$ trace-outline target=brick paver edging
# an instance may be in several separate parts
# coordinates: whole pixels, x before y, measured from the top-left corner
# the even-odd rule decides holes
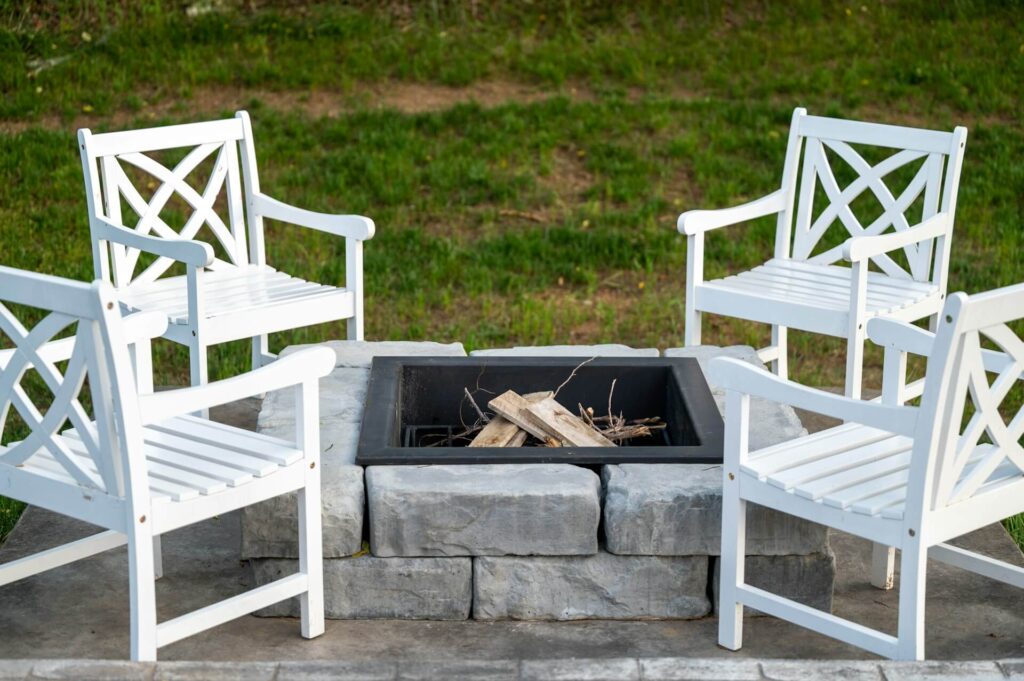
[[[476,679],[520,681],[643,681],[799,679],[803,681],[838,678],[889,681],[934,678],[952,678],[976,681],[992,679],[1024,679],[1024,659],[993,661],[931,661],[916,663],[882,661],[706,659],[680,658],[555,659],[553,660],[468,660],[376,662],[316,661],[290,662],[175,662],[143,663],[91,660],[0,660],[0,681],[39,679],[75,679],[81,681],[162,681],[194,679],[210,680],[283,681],[302,679],[336,679],[340,681],[419,679]]]

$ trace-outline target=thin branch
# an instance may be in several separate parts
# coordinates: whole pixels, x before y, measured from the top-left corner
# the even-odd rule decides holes
[[[468,388],[464,387],[464,394],[468,399],[471,405],[477,413],[479,417],[485,424],[489,423],[490,419],[480,408],[470,392],[469,393]]]
[[[585,365],[597,359],[597,355],[587,359],[575,367],[565,381],[559,385],[552,395],[552,399],[556,398],[562,388],[570,382],[575,376],[578,370]]]

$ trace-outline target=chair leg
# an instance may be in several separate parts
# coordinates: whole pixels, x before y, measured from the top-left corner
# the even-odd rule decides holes
[[[162,544],[162,537],[158,535],[153,537],[153,558],[155,579],[160,579],[163,575]]]
[[[776,359],[772,360],[771,366],[772,372],[782,379],[788,379],[788,328],[784,326],[780,326],[772,325],[772,345],[776,350],[777,355]]]
[[[298,494],[299,546],[300,572],[308,576],[308,590],[300,596],[301,633],[304,638],[314,638],[323,634],[325,629],[321,513],[320,480],[319,467],[307,470],[306,485]]]
[[[737,486],[739,481],[734,481],[723,489],[722,538],[720,562],[719,613],[719,645],[731,650],[739,650],[742,646],[743,620],[743,605],[736,600],[736,587],[743,584],[745,579],[745,541],[746,501],[739,498]]]
[[[269,353],[268,335],[267,334],[252,337],[252,345],[251,356],[252,370],[255,370],[263,366],[265,356]]]
[[[196,339],[190,347],[190,378],[192,386],[202,385],[208,383],[207,354],[207,347]],[[195,415],[204,418],[209,418],[209,412],[206,408],[195,413]]]
[[[919,541],[913,541],[901,547],[901,577],[899,598],[897,660],[924,660],[924,631],[927,551]]]
[[[702,326],[702,313],[695,308],[695,303],[688,297],[686,303],[686,308],[684,324],[684,346],[688,347],[700,345],[702,341],[701,324]]]
[[[853,327],[848,341],[846,375],[845,396],[855,399],[861,399],[862,381],[864,346],[866,335],[862,324]]]
[[[895,548],[874,542],[873,547],[871,577],[871,584],[879,589],[888,590],[892,589],[894,585],[895,553]]]
[[[130,656],[133,661],[155,661],[157,654],[156,636],[157,620],[155,590],[154,539],[152,535],[140,528],[140,523],[134,522],[135,527],[129,529],[128,538],[130,609]]]

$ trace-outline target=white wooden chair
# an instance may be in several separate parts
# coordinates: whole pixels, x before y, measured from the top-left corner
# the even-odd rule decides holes
[[[261,193],[249,116],[242,110],[233,119],[93,135],[87,128],[78,132],[86,189],[96,278],[113,283],[125,312],[159,311],[169,322],[164,338],[189,346],[192,385],[207,382],[207,346],[251,337],[253,369],[273,360],[266,337],[269,333],[347,318],[349,339],[363,340],[363,241],[373,237],[374,221],[362,216],[322,214],[292,207]],[[345,237],[345,288],[308,282],[270,267],[265,260],[263,220],[277,220]],[[165,208],[176,193],[193,211],[178,231],[168,225]],[[188,180],[207,158],[215,158],[205,187],[198,191]],[[169,169],[151,155],[171,149],[191,149],[180,162]],[[125,167],[150,179],[147,187],[134,184]],[[186,274],[170,277],[173,264],[183,262]],[[203,225],[209,226],[208,240],[218,247],[219,253],[201,238]],[[122,211],[122,201],[137,218],[130,222]],[[140,252],[154,260],[146,267],[140,266]],[[226,211],[219,209],[218,200],[225,204]]]
[[[141,395],[135,382],[128,344],[160,335],[168,324],[162,315],[144,312],[122,321],[113,289],[104,282],[87,284],[0,267],[0,349],[0,393],[0,435],[7,433],[0,446],[0,493],[107,529],[98,534],[0,566],[0,586],[116,547],[128,544],[132,660],[154,660],[158,648],[287,598],[301,596],[301,633],[311,639],[324,631],[317,381],[334,367],[333,352],[317,347],[287,357],[250,373],[206,385]],[[194,612],[157,624],[154,579],[162,573],[158,539],[163,533],[298,489],[300,572]],[[296,442],[289,442],[186,415],[190,411],[289,386],[296,390]],[[13,310],[33,307],[42,320],[29,329]],[[25,376],[37,375],[50,394],[46,400],[27,387]],[[80,394],[86,381],[94,417],[87,416]],[[20,430],[12,427],[12,414],[20,417]],[[58,341],[50,340],[62,332],[74,334]]]
[[[1024,284],[973,296],[955,292],[946,302],[935,334],[901,321],[876,319],[868,323],[869,338],[885,347],[884,387],[882,403],[856,400],[803,387],[736,360],[714,359],[708,368],[715,382],[727,389],[719,644],[735,651],[742,643],[742,605],[746,605],[890,658],[916,660],[924,658],[924,614],[927,558],[932,558],[1024,589],[1024,569],[952,546],[945,542],[1024,510],[1024,411],[1009,393],[1024,376],[1024,343],[1006,324],[1024,318]],[[750,501],[901,549],[898,634],[894,637],[794,602],[744,583],[745,505]],[[845,420],[843,425],[759,451],[748,452],[749,400],[753,394]],[[920,391],[903,385],[907,352],[929,357],[920,406],[906,406],[903,401]]]
[[[685,211],[678,219],[678,230],[687,236],[687,261],[685,345],[701,344],[701,313],[710,312],[772,325],[771,345],[758,351],[762,361],[770,362],[776,375],[787,378],[787,328],[848,338],[845,395],[860,397],[866,322],[875,316],[912,321],[938,314],[946,294],[950,244],[967,129],[958,127],[951,133],[809,116],[800,108],[794,110],[780,189],[767,196],[730,209]],[[778,215],[774,257],[750,271],[709,281],[704,280],[704,234],[712,230],[770,215]],[[850,204],[868,189],[877,201],[882,213],[865,226]],[[886,177],[907,165],[918,169],[904,189],[895,195],[886,184]],[[851,144],[897,149],[881,162],[871,165]],[[843,188],[838,185],[830,157],[848,166],[858,177]],[[837,221],[846,241],[827,248],[834,238],[822,238]],[[906,215],[921,196],[921,221],[917,224]],[[814,207],[817,187],[824,191],[825,205]],[[844,259],[850,266],[836,265]]]

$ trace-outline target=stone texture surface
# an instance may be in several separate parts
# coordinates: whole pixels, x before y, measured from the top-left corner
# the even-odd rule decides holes
[[[829,551],[817,554],[782,556],[747,556],[745,562],[745,583],[827,612],[831,613],[836,573],[835,555]],[[718,610],[721,560],[715,559],[712,582],[713,599],[716,614]],[[747,607],[744,612],[749,615],[764,615],[760,611]]]
[[[689,659],[673,657],[640,658],[641,678],[645,681],[761,681],[765,678],[761,673],[760,664],[755,660],[747,660],[737,657],[719,660],[711,659]]]
[[[369,369],[374,356],[466,356],[462,343],[457,342],[448,344],[423,341],[357,341],[335,340],[323,344],[334,350],[337,359],[335,367],[345,367]],[[280,354],[285,356],[311,345],[295,345],[284,349]]]
[[[790,405],[783,405],[760,398],[752,398],[750,406],[750,449],[755,450],[796,438],[807,434],[796,413]],[[664,353],[666,357],[695,357],[707,376],[707,364],[713,357],[730,357],[740,359],[760,367],[764,367],[751,346],[731,346],[723,348],[712,346],[693,346],[695,347],[667,349]],[[725,393],[709,381],[709,385],[720,412],[724,413]]]
[[[638,681],[640,677],[639,661],[634,658],[608,658],[610,659],[592,660],[568,659],[564,660],[523,660],[520,672],[520,680],[525,681]]]
[[[602,473],[604,496],[604,531],[608,550],[612,553],[634,555],[718,555],[720,551],[722,470],[720,465],[698,464],[623,464],[603,466]],[[748,502],[747,523],[747,552],[751,555],[773,555],[806,554],[825,551],[828,546],[828,530],[823,526]]]
[[[325,557],[332,558],[349,556],[360,550],[363,535],[365,496],[362,467],[338,463],[329,453],[323,456],[321,486],[322,501],[323,549]],[[298,558],[298,539],[297,494],[291,492],[242,509],[241,558]]]
[[[325,593],[325,616],[332,619],[395,619],[462,620],[469,618],[472,595],[472,566],[469,558],[377,558],[368,554],[357,557],[325,560],[324,565]],[[293,559],[262,559],[252,561],[254,580],[258,586],[297,572],[298,561]],[[299,616],[298,597],[259,611],[262,616]]]
[[[634,348],[620,344],[600,344],[596,345],[562,345],[540,346],[518,346],[511,348],[503,348],[476,350],[471,352],[469,356],[560,356],[585,358],[594,356],[611,357],[656,357],[660,356],[658,348]]]
[[[600,483],[597,475],[586,469],[564,464],[527,464],[523,465],[380,466],[366,468],[366,477],[371,551],[378,556],[541,555],[587,555],[597,552],[597,531],[600,518]]]
[[[583,557],[481,557],[474,559],[473,619],[488,620],[504,619],[531,620],[694,618],[709,614],[711,607],[707,595],[708,559],[702,556],[684,557],[618,556],[602,552],[595,555]]]

